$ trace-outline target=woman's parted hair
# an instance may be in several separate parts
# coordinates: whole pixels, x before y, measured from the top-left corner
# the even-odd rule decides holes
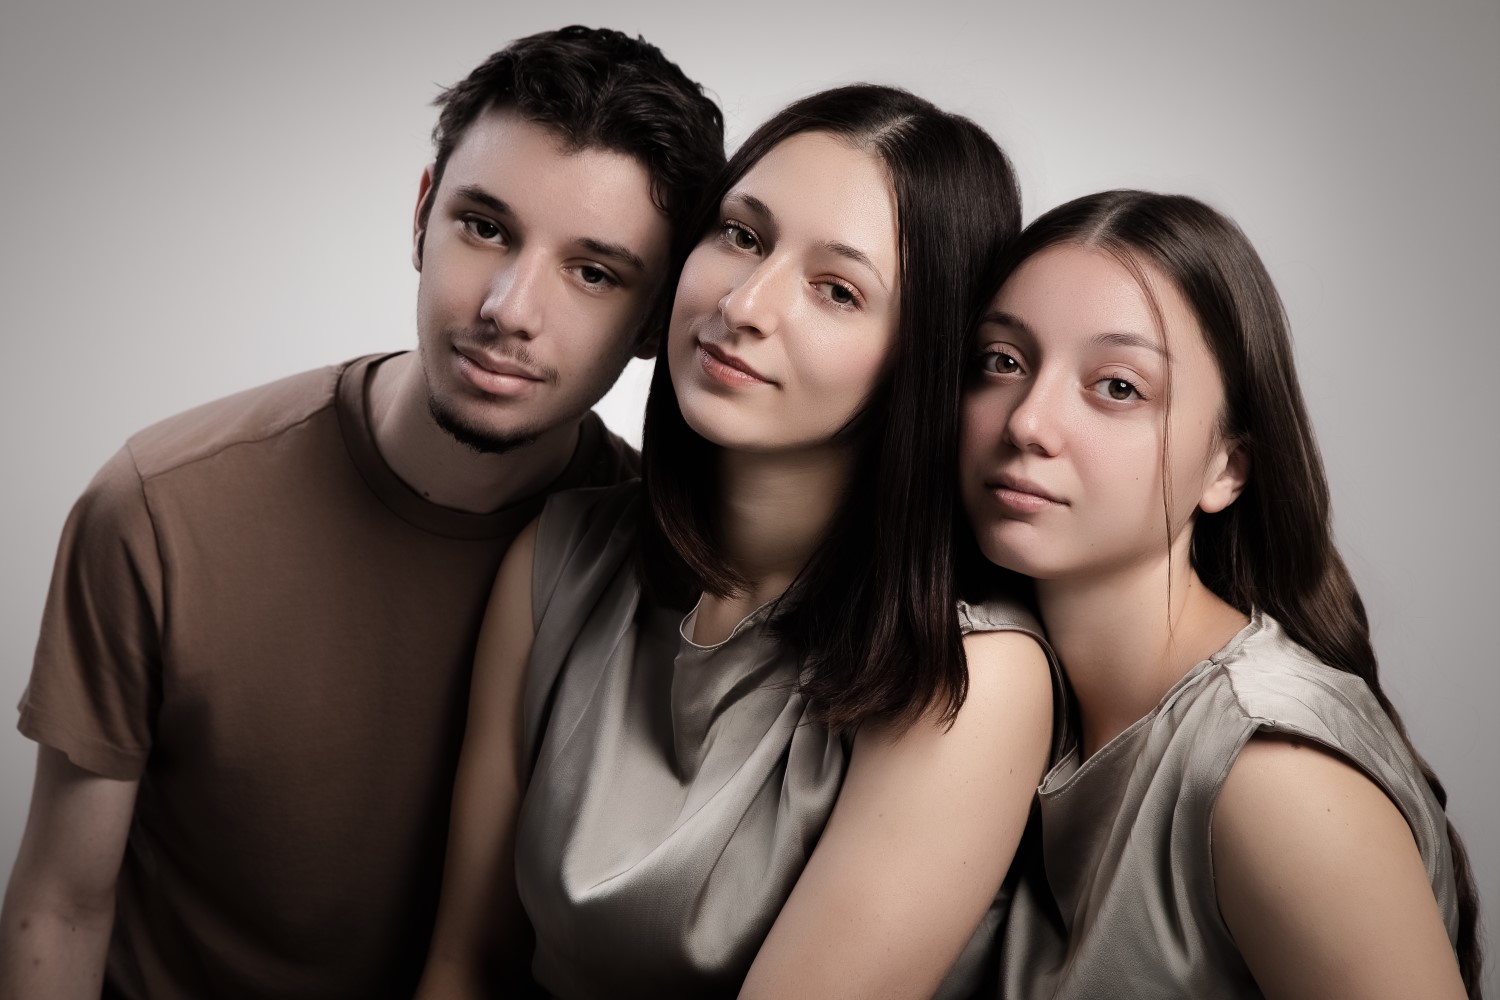
[[[740,146],[708,193],[694,230],[700,238],[718,227],[721,199],[776,144],[801,133],[827,133],[880,158],[890,178],[898,209],[899,317],[886,379],[871,393],[855,425],[858,454],[853,474],[824,541],[773,611],[775,633],[808,657],[801,684],[817,720],[840,732],[876,717],[907,725],[931,707],[950,722],[966,697],[967,673],[957,624],[953,553],[959,397],[968,332],[1003,250],[1020,228],[1020,194],[1009,160],[983,129],[899,88],[862,84],[828,90],[797,101],[762,125]],[[717,448],[690,429],[680,412],[664,351],[656,362],[645,418],[642,471],[654,516],[641,533],[641,565],[649,588],[661,595],[700,590],[724,596],[743,585],[722,559],[718,529]]]
[[[1192,309],[1222,377],[1225,401],[1219,431],[1249,453],[1250,477],[1238,498],[1220,513],[1198,513],[1191,543],[1191,563],[1205,586],[1244,614],[1259,608],[1274,617],[1292,639],[1331,666],[1361,677],[1390,717],[1442,805],[1447,795],[1433,772],[1411,745],[1399,716],[1382,689],[1364,605],[1333,540],[1329,488],[1296,373],[1284,307],[1264,265],[1245,234],[1228,218],[1194,198],[1120,189],[1082,197],[1051,210],[1030,224],[1005,256],[995,288],[1028,259],[1053,246],[1072,244],[1109,253],[1139,275],[1140,264],[1152,266],[1169,280]],[[1460,909],[1459,961],[1466,987],[1478,997],[1481,958],[1477,932],[1477,896],[1464,849],[1450,821]]]

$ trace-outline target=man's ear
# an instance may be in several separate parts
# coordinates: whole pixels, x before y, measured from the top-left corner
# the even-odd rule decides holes
[[[1240,441],[1229,441],[1222,446],[1223,450],[1216,460],[1221,467],[1207,485],[1198,506],[1204,513],[1216,513],[1223,510],[1235,501],[1243,490],[1251,473],[1249,452]]]
[[[425,167],[421,176],[413,220],[413,239],[412,264],[419,273],[422,269],[424,240],[432,206],[430,201],[436,196],[433,184],[435,164],[430,164]]]

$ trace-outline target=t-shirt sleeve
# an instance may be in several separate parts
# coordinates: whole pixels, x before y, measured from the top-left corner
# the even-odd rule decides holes
[[[148,511],[142,482],[127,445],[102,468],[74,506],[64,526],[44,612],[31,677],[20,703],[19,730],[27,737],[65,753],[75,765],[109,778],[134,779],[141,775],[150,747],[160,696],[161,627],[163,620],[162,573],[155,532]]]

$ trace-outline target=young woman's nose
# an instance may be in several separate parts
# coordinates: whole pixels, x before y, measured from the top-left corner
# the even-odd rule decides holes
[[[1061,421],[1058,409],[1062,401],[1061,388],[1038,379],[1031,379],[1016,389],[1019,395],[1005,425],[1005,438],[1019,450],[1048,455],[1057,455],[1062,443]]]
[[[766,336],[775,332],[786,307],[787,287],[793,277],[769,258],[761,261],[721,298],[719,308],[728,329],[754,336]]]

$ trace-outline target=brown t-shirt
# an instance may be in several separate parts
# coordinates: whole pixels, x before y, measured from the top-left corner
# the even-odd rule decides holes
[[[378,357],[295,376],[197,408],[138,433],[105,465],[78,502],[64,528],[29,687],[20,703],[20,731],[94,773],[141,781],[118,887],[105,995],[160,998],[409,997],[423,965],[436,905],[454,771],[461,742],[475,640],[499,561],[514,535],[541,510],[542,495],[483,516],[433,505],[403,484],[379,457],[367,419],[364,393]],[[552,489],[613,483],[637,474],[637,455],[590,414],[572,462]]]

